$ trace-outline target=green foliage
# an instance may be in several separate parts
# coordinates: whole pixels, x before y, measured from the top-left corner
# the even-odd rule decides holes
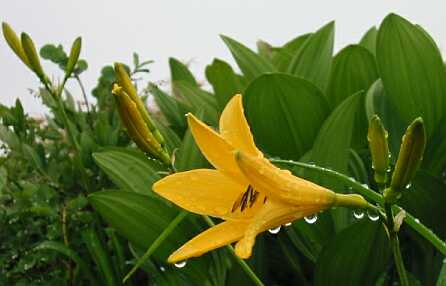
[[[142,97],[153,96],[156,107],[149,109],[155,125],[165,139],[172,161],[171,167],[164,165],[140,151],[131,143],[122,125],[110,90],[116,77],[112,66],[104,66],[92,93],[96,104],[75,102],[69,91],[51,81],[38,69],[39,57],[28,60],[27,56],[33,54],[33,41],[26,34],[21,41],[7,24],[2,25],[6,40],[18,57],[39,76],[42,84],[35,92],[50,111],[43,120],[25,114],[20,100],[11,107],[0,105],[0,137],[3,153],[0,166],[0,285],[121,285],[123,278],[148,248],[154,245],[155,249],[125,285],[254,285],[252,274],[224,248],[189,260],[186,267],[180,269],[166,263],[167,255],[208,227],[209,220],[189,213],[181,221],[175,220],[181,212],[178,207],[153,193],[151,187],[159,179],[174,172],[211,167],[196,145],[184,115],[190,111],[217,130],[220,113],[234,94],[242,93],[245,112],[257,145],[268,157],[305,162],[346,174],[345,180],[327,174],[327,169],[308,170],[287,166],[292,172],[340,193],[350,193],[349,177],[370,186],[375,201],[381,201],[382,187],[375,182],[367,139],[367,120],[377,114],[389,134],[390,170],[394,170],[404,130],[414,118],[422,117],[426,127],[427,141],[425,157],[408,188],[397,203],[409,213],[400,226],[390,225],[382,213],[378,222],[355,218],[351,210],[333,209],[320,214],[315,224],[298,221],[276,235],[266,233],[257,239],[253,257],[248,262],[249,268],[267,285],[389,285],[399,280],[397,267],[391,258],[396,227],[409,281],[415,285],[444,285],[446,269],[439,244],[425,239],[435,233],[444,240],[446,227],[442,219],[445,215],[446,125],[445,68],[439,49],[427,32],[399,16],[390,13],[378,28],[372,27],[356,44],[348,45],[333,55],[334,23],[330,22],[316,31],[300,35],[280,46],[273,46],[264,41],[258,42],[258,53],[228,36],[220,36],[237,63],[238,69],[217,58],[206,67],[205,75],[213,90],[204,86],[185,64],[174,58],[169,59],[172,91],[166,91],[152,82],[146,88],[138,86],[152,61],[141,61],[137,53],[133,54],[133,66],[125,68]],[[69,79],[82,84],[80,76],[87,68],[87,61],[79,59],[80,39],[74,42],[69,57],[61,45],[47,44],[40,49],[40,57],[57,65]],[[412,216],[417,218],[428,228],[422,236]],[[166,228],[173,230],[160,244],[157,240]]]

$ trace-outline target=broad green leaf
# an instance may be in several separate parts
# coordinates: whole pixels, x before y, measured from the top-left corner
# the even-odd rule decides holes
[[[438,235],[441,237],[446,237],[446,230],[444,221],[438,218],[446,217],[446,210],[444,203],[446,200],[446,184],[440,179],[431,175],[425,171],[419,170],[414,180],[410,189],[406,192],[404,192],[400,204],[409,212],[419,219],[424,224],[430,228]]]
[[[220,36],[230,50],[241,71],[246,77],[250,81],[262,74],[275,71],[274,66],[268,61],[245,46],[237,41],[223,35]]]
[[[211,83],[215,94],[218,105],[218,110],[222,111],[232,96],[243,91],[243,86],[240,81],[239,76],[235,73],[230,65],[223,61],[218,59],[214,59],[211,65],[207,66],[205,71],[207,80]]]
[[[440,175],[445,170],[446,166],[446,136],[445,138],[446,130],[446,113],[442,120],[432,136],[427,142],[426,150],[424,155],[423,164],[425,168],[430,170],[434,175]]]
[[[160,199],[153,197],[149,197],[135,193],[130,192],[112,191],[102,191],[90,195],[89,200],[95,209],[105,220],[109,224],[128,240],[133,245],[143,250],[147,249],[175,217],[178,213],[177,209],[169,206]],[[173,232],[166,239],[155,252],[152,258],[157,260],[161,265],[165,263],[167,258],[171,253],[196,234],[198,230],[195,223],[194,225],[188,218],[177,226]],[[187,266],[181,269],[177,269],[176,275],[186,276],[192,279],[192,285],[206,284],[209,277],[208,273],[209,261],[207,256],[189,260]],[[163,267],[175,267],[170,265],[166,265]]]
[[[157,118],[153,118],[154,121],[157,128],[163,136],[166,142],[167,148],[169,150],[169,154],[171,154],[180,146],[181,142],[181,140],[177,134],[178,133],[175,133],[173,129],[168,127],[158,119]]]
[[[167,94],[156,86],[155,84],[151,83],[149,85],[149,91],[154,97],[155,102],[160,109],[161,112],[168,122],[171,127],[175,129],[184,130],[187,124],[186,122],[185,115],[187,109],[183,105],[183,103],[179,102],[176,98]]]
[[[93,156],[96,162],[101,168],[120,189],[127,191],[148,195],[152,194],[151,189],[152,184],[161,178],[158,172],[166,170],[161,164],[154,160],[148,158],[142,153],[136,150],[131,150],[123,148],[107,148],[102,151],[94,153]]]
[[[256,43],[257,49],[258,54],[262,57],[266,59],[267,61],[271,61],[272,58],[273,48],[268,42],[262,40],[258,40]]]
[[[175,82],[173,84],[177,94],[183,98],[192,107],[192,111],[196,112],[203,109],[204,115],[204,120],[215,126],[216,126],[218,118],[217,105],[215,97],[211,94],[187,82],[183,81]]]
[[[443,262],[442,265],[440,272],[438,276],[438,279],[436,283],[436,286],[446,286],[446,263]]]
[[[35,169],[36,169],[41,172],[44,172],[42,159],[36,151],[36,150],[29,145],[24,143],[22,145],[22,149],[24,153],[25,158],[31,162]]]
[[[399,152],[399,148],[401,143],[401,139],[407,127],[399,116],[394,107],[390,101],[388,96],[380,79],[377,79],[371,86],[367,92],[366,97],[366,101],[365,105],[367,117],[369,120],[375,113],[379,116],[383,123],[386,129],[389,133],[389,145],[392,156],[391,160],[395,160]]]
[[[248,87],[243,98],[247,118],[256,141],[264,151],[273,156],[297,160],[307,151],[311,148],[318,131],[328,114],[328,105],[321,91],[308,81],[286,74],[273,73],[261,76],[253,81]]]
[[[367,91],[370,85],[378,78],[374,56],[367,50],[359,45],[350,45],[343,49],[334,57],[329,84],[327,90],[327,98],[331,108],[334,108],[346,98],[351,95],[359,91]]]
[[[321,28],[309,37],[298,51],[294,56],[288,70],[289,74],[290,73],[308,80],[324,91],[328,83],[332,59],[334,40],[334,22],[331,22]]]
[[[301,35],[290,41],[281,47],[275,48],[273,53],[272,62],[280,72],[285,72],[288,70],[294,55],[298,53],[299,49],[302,47],[305,42],[311,35],[311,33]]]
[[[329,168],[345,174],[348,174],[348,165],[350,154],[350,150],[355,134],[355,124],[357,121],[358,113],[363,115],[363,102],[364,97],[362,91],[347,98],[339,105],[336,108],[325,121],[320,129],[319,133],[316,138],[312,150],[311,161],[317,165]],[[336,231],[338,231],[347,225],[350,220],[346,209],[337,209],[332,211]],[[344,187],[334,180],[318,175],[311,177],[320,184],[341,193],[345,192]]]
[[[192,73],[189,70],[187,66],[178,60],[174,58],[169,58],[169,64],[171,75],[171,80],[174,81],[184,81],[189,83],[194,86],[198,86],[198,84]]]
[[[377,28],[374,26],[367,31],[361,39],[359,43],[359,45],[367,49],[375,56],[376,54],[376,40],[378,32]]]
[[[388,239],[382,225],[377,222],[363,221],[354,224],[340,232],[322,251],[316,264],[314,285],[321,285],[325,286],[336,285],[352,286],[361,285],[375,285],[376,281],[381,273],[386,270],[389,259],[391,254]]]
[[[104,244],[99,238],[95,230],[93,229],[86,229],[82,231],[82,238],[89,252],[95,263],[97,268],[102,276],[102,280],[105,285],[110,286],[119,285],[118,279],[114,270],[113,269],[111,257],[104,246]]]
[[[423,118],[428,136],[433,134],[446,110],[446,77],[444,65],[438,48],[426,34],[416,26],[396,14],[391,14],[384,19],[379,30],[377,40],[377,60],[379,72],[389,99],[402,119],[407,125],[414,119],[419,116]]]

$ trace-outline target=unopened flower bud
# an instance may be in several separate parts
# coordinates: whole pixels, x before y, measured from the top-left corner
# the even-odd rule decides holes
[[[122,121],[130,137],[137,145],[141,150],[157,158],[166,164],[170,164],[170,157],[164,145],[158,141],[154,134],[148,126],[136,104],[123,88],[119,84],[114,84],[112,92],[115,96],[119,113]]]
[[[403,137],[397,162],[392,177],[390,188],[383,194],[386,201],[393,203],[400,198],[403,190],[409,187],[422,160],[426,142],[426,135],[423,120],[417,117],[407,129]]]
[[[368,136],[367,136],[372,159],[372,165],[374,172],[374,179],[378,184],[385,185],[387,181],[387,176],[389,165],[389,154],[390,156],[388,145],[388,133],[385,129],[380,119],[376,114],[371,119],[369,123]]]

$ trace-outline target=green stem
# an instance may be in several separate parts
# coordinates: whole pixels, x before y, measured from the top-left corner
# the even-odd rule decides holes
[[[123,279],[123,284],[127,283],[126,282],[141,265],[153,254],[164,241],[172,232],[181,221],[186,217],[188,213],[184,211],[181,211],[170,223],[152,243],[144,254],[144,255],[139,258],[137,262],[133,267]]]
[[[405,269],[404,262],[402,258],[397,230],[395,228],[394,218],[392,209],[392,205],[388,203],[384,203],[384,207],[386,215],[386,222],[389,234],[389,237],[395,263],[400,280],[402,286],[408,286],[408,280],[407,273]]]
[[[230,245],[226,247],[236,260],[245,272],[250,278],[254,283],[256,285],[260,286],[264,286],[263,282],[261,281],[246,262],[235,254],[234,248]],[[211,227],[215,226],[214,222],[207,216],[203,216],[204,219],[210,227]]]
[[[393,230],[390,234],[390,239],[395,263],[400,280],[401,285],[404,286],[409,286],[409,283],[407,273],[405,269],[404,264],[401,253],[399,244],[399,240],[397,235]]]
[[[352,188],[358,193],[364,196],[370,200],[377,203],[383,204],[383,197],[377,193],[353,179],[341,173],[325,168],[309,164],[288,160],[274,159],[269,160],[274,163],[291,165],[300,167],[311,170],[317,171],[326,175],[327,176],[335,178],[339,181]],[[413,229],[426,239],[439,251],[446,256],[446,243],[439,238],[428,228],[412,215],[406,211],[405,222]],[[395,204],[392,208],[393,212],[398,212],[403,209]]]

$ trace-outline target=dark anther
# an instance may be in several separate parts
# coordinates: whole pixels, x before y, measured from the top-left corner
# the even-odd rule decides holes
[[[232,208],[232,212],[235,212],[240,206],[240,210],[243,212],[246,208],[247,207],[251,208],[257,200],[259,192],[254,190],[252,186],[250,185],[249,185],[246,191],[235,201],[233,206]]]

